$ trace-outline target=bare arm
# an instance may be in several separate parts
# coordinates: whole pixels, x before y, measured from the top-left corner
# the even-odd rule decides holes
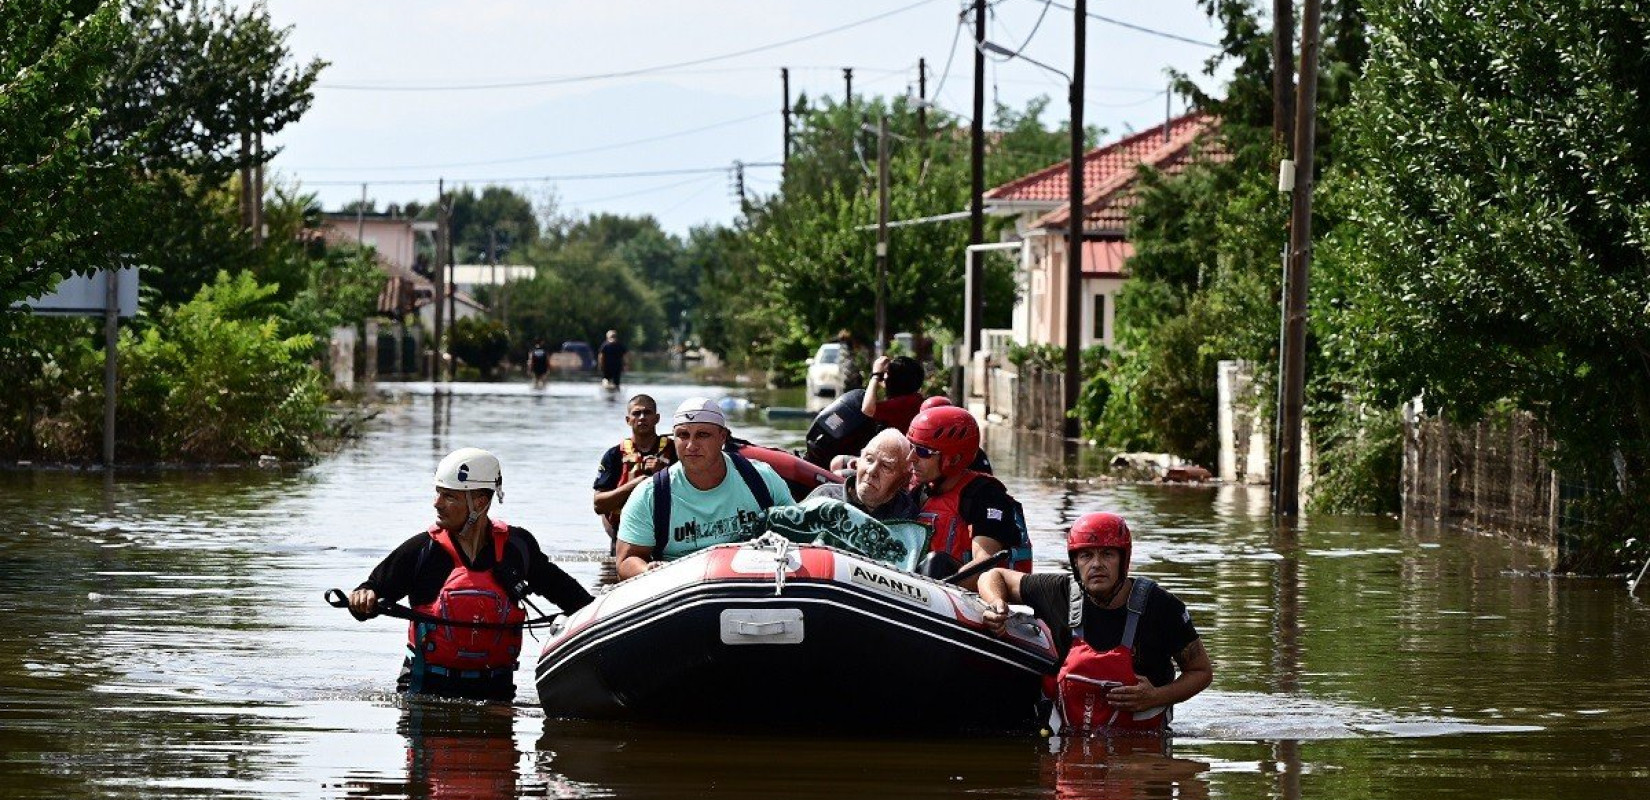
[[[871,375],[864,393],[861,410],[867,417],[875,415],[879,403],[878,396],[884,387],[884,382],[890,359],[886,356],[881,356],[874,362]]]
[[[656,469],[650,466],[649,460],[644,460],[642,469],[632,479],[609,490],[603,491],[599,490],[594,493],[593,505],[595,514],[606,514],[620,512],[633,491],[642,483],[651,478]],[[649,457],[653,464],[657,464],[657,458]]]
[[[633,544],[620,539],[616,542],[615,559],[616,572],[621,580],[639,575],[653,568],[660,566],[665,562],[653,561],[653,547]]]
[[[1128,711],[1137,711],[1158,706],[1180,703],[1198,694],[1211,684],[1213,675],[1212,663],[1200,639],[1194,640],[1173,657],[1180,669],[1179,675],[1172,682],[1160,687],[1154,686],[1143,676],[1137,676],[1137,685],[1116,688],[1109,692],[1106,699],[1113,705]]]
[[[995,633],[1000,634],[1005,631],[1008,618],[1008,604],[1022,602],[1020,587],[1024,574],[1015,570],[1000,568],[985,571],[977,580],[977,592],[987,608],[984,616],[986,627]]]

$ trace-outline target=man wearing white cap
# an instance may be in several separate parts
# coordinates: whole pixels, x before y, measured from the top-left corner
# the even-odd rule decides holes
[[[786,503],[791,497],[787,484],[767,465],[724,450],[730,434],[722,410],[708,398],[698,397],[682,402],[672,417],[672,430],[678,462],[637,487],[626,502],[620,519],[615,558],[616,570],[621,579],[632,577],[665,562],[716,544],[746,541],[761,533],[765,510],[778,500]]]

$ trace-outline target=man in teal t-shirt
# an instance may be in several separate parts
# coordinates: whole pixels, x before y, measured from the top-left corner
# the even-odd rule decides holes
[[[665,562],[717,544],[750,540],[763,531],[763,506],[732,456],[723,450],[730,435],[721,409],[707,398],[691,398],[679,406],[673,417],[672,433],[679,461],[667,470],[670,502],[667,536],[662,552],[656,552],[658,540],[655,524],[655,481],[644,482],[633,491],[621,512],[615,555],[616,571],[621,579],[632,577]],[[745,469],[765,486],[768,503],[789,501],[789,487],[767,464],[745,461]]]

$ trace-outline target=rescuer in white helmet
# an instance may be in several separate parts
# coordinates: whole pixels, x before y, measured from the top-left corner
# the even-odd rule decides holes
[[[527,618],[522,604],[529,593],[542,595],[568,614],[593,601],[589,592],[549,560],[530,533],[490,517],[493,504],[504,500],[502,469],[496,456],[473,446],[454,451],[439,462],[434,474],[436,519],[428,530],[409,538],[393,551],[349,597],[350,610],[361,620],[375,615],[380,601],[394,602],[406,598],[413,611],[432,620],[409,622],[408,656],[397,684],[400,692],[511,702],[522,639],[520,623]],[[436,624],[433,618],[491,625],[487,627]]]

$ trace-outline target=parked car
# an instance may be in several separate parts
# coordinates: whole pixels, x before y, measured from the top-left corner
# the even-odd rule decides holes
[[[841,344],[832,342],[821,345],[815,356],[807,360],[806,391],[809,398],[834,398],[842,392],[843,382],[841,363],[843,353]]]
[[[580,368],[590,370],[595,368],[596,362],[594,352],[589,344],[583,341],[572,340],[561,343],[561,352],[576,354],[580,361]]]

